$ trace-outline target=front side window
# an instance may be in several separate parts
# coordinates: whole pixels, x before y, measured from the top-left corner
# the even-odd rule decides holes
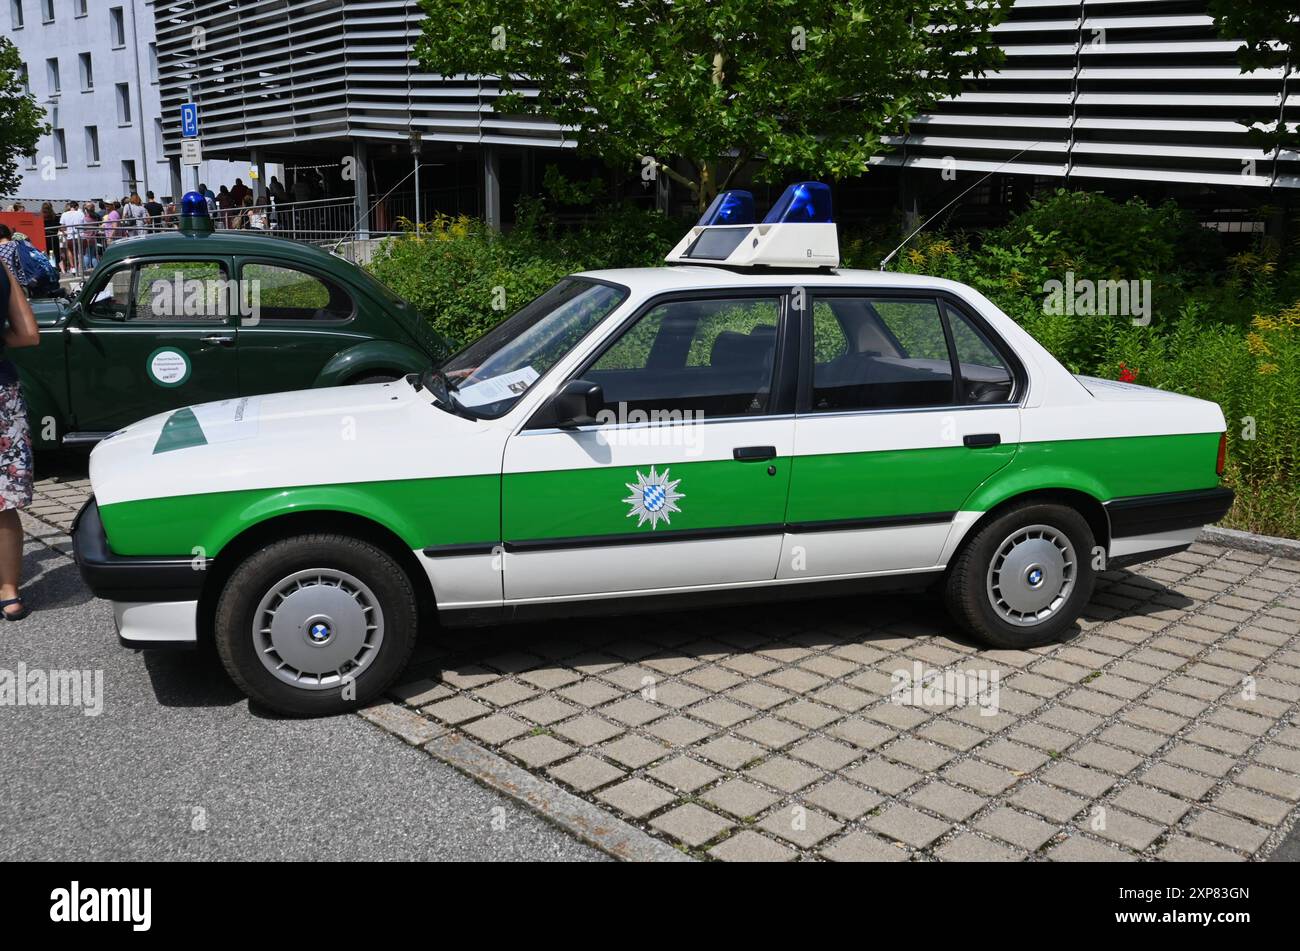
[[[475,415],[492,418],[505,414],[542,375],[569,353],[578,342],[621,304],[628,294],[624,288],[568,277],[446,361],[434,376],[446,385],[452,401]]]
[[[340,321],[350,319],[354,309],[351,297],[339,286],[316,276],[290,267],[260,263],[246,263],[242,269],[242,276],[250,296],[257,301],[261,320],[324,321]]]
[[[132,321],[169,322],[189,322],[207,320],[224,322],[226,318],[247,311],[249,302],[240,298],[238,288],[228,280],[225,265],[214,261],[160,261],[138,264],[134,296],[134,306],[129,317]]]
[[[133,269],[129,266],[122,266],[110,273],[102,285],[95,291],[86,307],[88,314],[92,319],[125,321],[129,316],[131,305],[131,289]]]
[[[631,326],[581,375],[583,379],[602,386],[606,408],[614,411],[687,412],[708,417],[725,417],[766,413],[772,385],[780,307],[778,297],[675,300],[652,307]]]

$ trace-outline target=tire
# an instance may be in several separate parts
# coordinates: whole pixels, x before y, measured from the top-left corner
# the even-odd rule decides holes
[[[1021,649],[1048,644],[1058,639],[1076,620],[1091,597],[1096,580],[1092,564],[1095,539],[1087,520],[1076,510],[1059,504],[1027,502],[1011,507],[979,530],[962,549],[947,574],[944,594],[949,613],[961,626],[991,647]]]
[[[388,553],[366,541],[344,535],[312,534],[281,540],[256,551],[234,570],[218,598],[214,628],[217,653],[232,679],[253,700],[278,713],[293,716],[325,716],[356,709],[382,693],[405,669],[417,639],[418,612],[414,590],[404,570]]]
[[[377,373],[356,378],[349,381],[348,385],[362,385],[395,382],[401,376],[385,373]]]

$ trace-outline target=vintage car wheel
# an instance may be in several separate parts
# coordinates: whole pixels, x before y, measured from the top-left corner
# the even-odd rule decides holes
[[[1051,642],[1072,625],[1091,596],[1096,579],[1092,566],[1094,537],[1088,522],[1075,510],[1062,505],[1031,502],[1011,508],[982,528],[960,553],[949,570],[944,597],[954,618],[983,641],[998,648],[1026,648]]]
[[[230,576],[218,601],[215,626],[216,648],[231,678],[253,699],[278,712],[293,716],[327,715],[354,709],[380,694],[404,670],[415,644],[419,618],[415,596],[404,570],[390,555],[368,542],[346,536],[320,534],[295,537],[271,544],[249,557]]]

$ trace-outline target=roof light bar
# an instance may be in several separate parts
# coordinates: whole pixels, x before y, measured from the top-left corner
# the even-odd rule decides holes
[[[718,194],[696,224],[700,226],[753,224],[756,220],[755,204],[753,194],[746,190],[728,190]]]
[[[763,220],[764,224],[787,223],[833,223],[830,187],[822,182],[801,182],[790,185],[772,207]]]
[[[720,193],[697,222],[666,257],[667,262],[679,264],[708,264],[731,267],[827,268],[839,265],[838,234],[832,218],[830,187],[820,182],[801,182],[789,186],[762,221],[755,222],[753,194],[739,189]]]

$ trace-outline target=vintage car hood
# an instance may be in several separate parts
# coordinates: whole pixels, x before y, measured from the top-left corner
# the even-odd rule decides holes
[[[149,498],[332,483],[350,483],[463,474],[500,463],[500,445],[491,424],[456,416],[434,405],[429,392],[400,379],[392,383],[328,388],[246,397],[192,406],[147,418],[109,436],[91,452],[90,479],[100,506]]]

